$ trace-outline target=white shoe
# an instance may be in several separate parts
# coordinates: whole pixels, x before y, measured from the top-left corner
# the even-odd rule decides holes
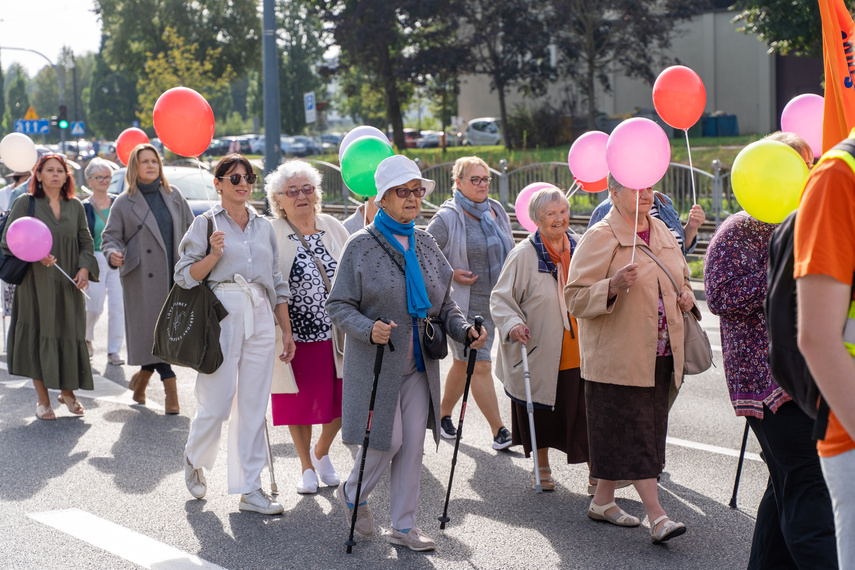
[[[195,469],[185,454],[185,463],[184,467],[185,473],[185,483],[191,495],[197,499],[202,499],[206,494],[207,488],[206,479],[201,468]]]
[[[341,481],[339,476],[332,464],[328,454],[319,459],[316,458],[315,450],[315,446],[312,446],[310,450],[310,456],[311,462],[318,476],[323,483],[328,486],[338,486]]]
[[[109,353],[108,356],[108,363],[112,365],[125,365],[125,360],[121,358],[120,354],[114,353]]]
[[[318,479],[314,469],[308,469],[303,472],[302,476],[297,485],[297,492],[300,494],[315,494],[318,490]]]
[[[262,514],[273,515],[284,513],[284,507],[274,500],[261,489],[248,493],[242,494],[239,506],[239,510],[257,512]]]

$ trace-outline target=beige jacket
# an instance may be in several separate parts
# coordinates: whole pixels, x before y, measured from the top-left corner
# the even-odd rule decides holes
[[[538,272],[538,258],[534,245],[526,238],[512,250],[506,260],[496,285],[491,294],[491,314],[498,330],[501,343],[498,349],[499,357],[496,369],[497,376],[501,379],[508,394],[521,401],[526,401],[521,352],[522,345],[509,339],[510,330],[517,325],[524,324],[529,328],[531,337],[527,344],[532,402],[555,406],[557,383],[564,330],[558,296],[560,292],[558,282],[551,274]],[[571,325],[575,330],[577,325],[571,319]]]
[[[318,213],[315,220],[316,228],[325,233],[321,237],[321,241],[330,256],[338,262],[344,249],[344,245],[350,236],[348,232],[336,218],[326,214]],[[295,233],[285,219],[277,218],[271,221],[276,234],[279,251],[280,267],[283,278],[287,282],[300,244],[288,238]],[[271,393],[298,393],[297,387],[290,364],[285,364],[280,361],[277,356],[274,360],[273,380],[271,386]],[[336,371],[337,377],[341,378],[343,373],[343,363],[344,335],[333,327],[333,340]],[[276,326],[276,346],[280,347],[282,343],[282,335],[281,328]]]
[[[569,312],[578,319],[580,331],[581,375],[587,381],[641,387],[653,387],[658,331],[658,298],[661,291],[666,316],[677,388],[681,382],[683,363],[683,319],[672,283],[659,266],[641,250],[635,252],[635,261],[639,267],[638,281],[628,291],[620,290],[613,305],[607,305],[610,278],[631,261],[634,229],[613,208],[606,217],[587,231],[578,245],[572,260],[567,284],[564,293]],[[679,245],[664,223],[647,215],[650,226],[650,249],[666,266],[683,291],[693,292],[688,282],[689,271]],[[636,243],[645,244],[639,237]]]

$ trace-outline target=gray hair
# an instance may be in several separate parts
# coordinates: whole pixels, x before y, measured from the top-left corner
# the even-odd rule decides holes
[[[89,162],[84,171],[84,176],[86,179],[90,179],[98,172],[105,170],[112,173],[114,169],[110,162],[100,157],[95,157]]]
[[[613,175],[609,172],[607,179],[608,190],[613,193],[616,194],[627,188],[616,180]]]
[[[528,206],[528,214],[532,221],[539,226],[541,213],[550,205],[554,203],[562,203],[567,206],[569,212],[570,205],[569,201],[561,190],[554,187],[539,190],[533,194]]]
[[[285,211],[281,207],[276,199],[276,194],[283,191],[291,179],[301,175],[306,176],[315,188],[316,201],[314,207],[316,213],[320,213],[323,195],[321,186],[323,177],[322,173],[308,162],[296,158],[283,163],[274,171],[265,177],[265,189],[270,207],[277,217],[286,218]]]

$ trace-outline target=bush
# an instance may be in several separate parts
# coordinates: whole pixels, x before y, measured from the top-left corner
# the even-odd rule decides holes
[[[543,148],[569,144],[572,140],[571,119],[561,112],[547,105],[533,110],[523,105],[519,105],[509,114],[505,133],[513,148],[523,149],[534,148]]]

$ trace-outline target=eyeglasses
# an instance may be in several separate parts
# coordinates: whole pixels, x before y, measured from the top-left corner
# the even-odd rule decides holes
[[[315,187],[311,185],[306,185],[300,188],[294,187],[276,193],[280,195],[285,195],[291,198],[295,198],[299,196],[301,192],[306,196],[313,194],[315,190]]]
[[[394,188],[396,195],[400,198],[407,198],[411,194],[415,195],[420,198],[424,197],[426,193],[426,188],[422,187],[418,187],[412,189],[405,187]]]
[[[223,176],[216,177],[221,180],[227,178],[232,185],[237,185],[241,182],[241,177],[245,179],[247,183],[251,185],[255,183],[257,179],[257,175],[255,173],[245,174],[247,175],[233,174],[227,177]]]
[[[99,182],[103,182],[111,180],[111,176],[94,176],[89,179]]]
[[[469,178],[471,183],[476,186],[485,185],[489,185],[491,181],[492,177],[480,177],[474,176]]]

